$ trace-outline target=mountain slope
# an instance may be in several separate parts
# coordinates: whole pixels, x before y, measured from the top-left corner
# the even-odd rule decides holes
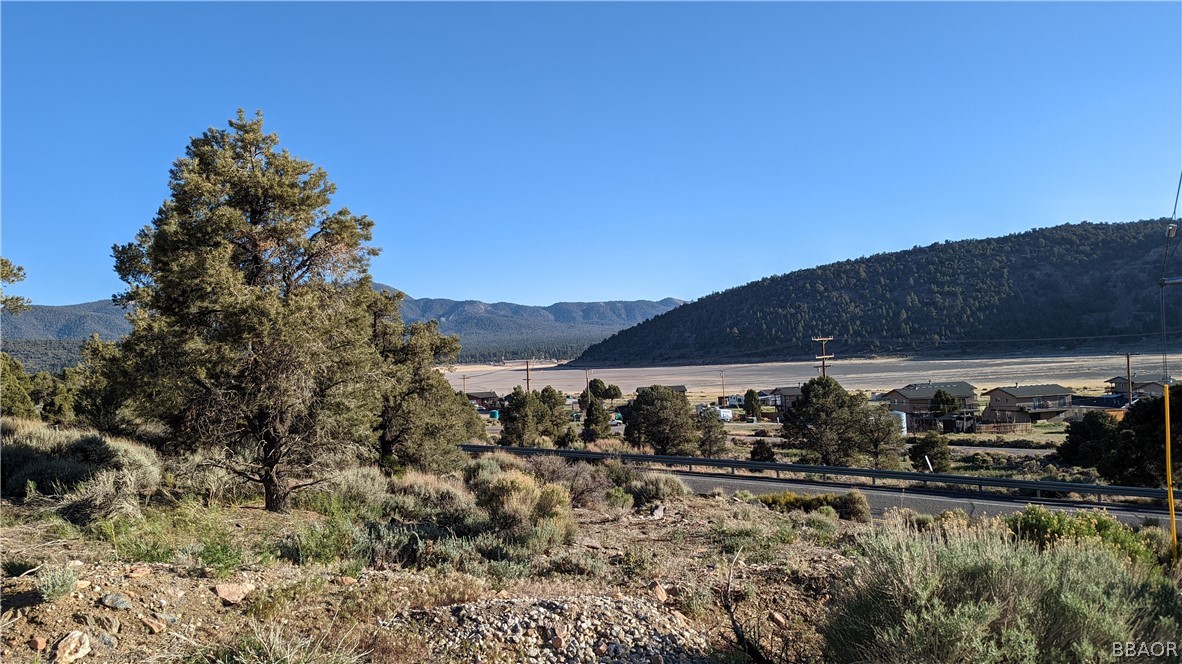
[[[1114,224],[1079,223],[1034,230],[998,238],[940,243],[904,251],[874,255],[770,277],[696,300],[617,334],[587,349],[577,361],[578,365],[646,365],[801,359],[816,353],[811,336],[835,336],[842,355],[946,349],[1005,352],[1020,344],[1022,348],[1073,346],[1087,338],[1121,335],[1160,335],[1158,301],[1166,219]],[[1177,258],[1169,267],[1182,274]]]
[[[614,333],[678,306],[682,301],[669,298],[659,301],[563,302],[544,307],[513,304],[406,297],[401,310],[406,321],[439,320],[443,333],[459,335],[463,348],[461,359],[465,361],[484,361],[545,356],[556,358],[575,357],[588,346]],[[117,339],[131,331],[123,310],[106,299],[82,304],[58,306],[35,306],[19,316],[4,316],[2,334],[5,349],[34,370],[42,368],[53,370],[76,363],[80,341],[96,333],[105,339]],[[378,288],[390,290],[389,286],[378,284]]]

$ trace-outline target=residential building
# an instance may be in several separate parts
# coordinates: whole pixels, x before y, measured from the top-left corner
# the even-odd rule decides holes
[[[988,400],[983,417],[985,421],[1004,423],[1016,423],[1048,421],[1061,421],[1071,409],[1073,392],[1068,388],[1054,384],[1020,386],[1016,384],[1012,386],[994,388],[984,393]]]

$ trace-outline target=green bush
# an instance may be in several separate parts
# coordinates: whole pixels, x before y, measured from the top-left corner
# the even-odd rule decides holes
[[[632,483],[640,479],[641,475],[639,470],[634,466],[622,462],[616,459],[609,459],[603,462],[602,466],[608,478],[615,486],[625,488],[629,487]]]
[[[627,510],[632,508],[634,504],[634,499],[632,495],[620,487],[614,487],[605,492],[605,499],[610,507],[623,510]]]
[[[32,570],[38,568],[36,564],[27,560],[10,559],[4,561],[0,567],[6,577],[18,577]]]
[[[751,449],[749,457],[751,461],[766,462],[776,462],[776,454],[773,448],[765,439],[759,438],[754,443]]]
[[[864,522],[870,522],[870,509],[865,495],[853,489],[845,494],[829,494],[805,495],[787,491],[776,494],[761,495],[757,499],[770,508],[782,511],[800,510],[813,513],[823,507],[829,507],[842,519]]]
[[[325,564],[362,556],[366,539],[364,534],[346,514],[337,512],[322,523],[313,524],[299,529],[282,537],[278,545],[280,557],[301,565],[314,563]]]
[[[1085,511],[1069,514],[1062,511],[1051,511],[1041,506],[1031,505],[1021,512],[1010,514],[1003,519],[1009,528],[1017,537],[1032,542],[1042,549],[1061,540],[1096,540],[1119,550],[1131,558],[1147,562],[1157,562],[1158,551],[1142,536],[1104,511]]]
[[[947,438],[934,431],[929,431],[908,448],[907,454],[914,468],[922,473],[928,471],[928,465],[925,456],[931,464],[933,473],[948,473],[952,468],[952,457]]]
[[[1003,662],[1056,663],[1114,661],[1112,643],[1175,640],[1182,622],[1182,608],[1175,585],[1154,569],[1087,540],[1063,540],[1041,549],[1031,541],[1013,541],[1006,533],[983,529],[918,533],[905,527],[888,525],[864,535],[858,542],[858,559],[848,568],[821,631],[826,640],[826,661],[850,662]]]

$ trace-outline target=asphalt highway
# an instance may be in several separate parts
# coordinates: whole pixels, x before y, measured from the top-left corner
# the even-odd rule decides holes
[[[894,507],[909,508],[921,513],[936,514],[945,510],[962,509],[971,516],[998,516],[1020,511],[1030,504],[1039,504],[1051,509],[1071,511],[1103,509],[1126,524],[1139,524],[1148,517],[1163,523],[1168,520],[1168,514],[1164,506],[1132,504],[1106,501],[1102,503],[1047,499],[1021,496],[1010,497],[1003,494],[910,489],[816,481],[788,480],[723,474],[673,471],[697,493],[707,493],[717,487],[722,487],[729,495],[744,489],[756,495],[784,491],[809,494],[830,493],[843,493],[856,488],[866,495],[873,514],[878,518],[888,509]]]

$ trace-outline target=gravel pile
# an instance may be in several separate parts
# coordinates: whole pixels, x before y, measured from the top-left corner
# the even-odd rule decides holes
[[[665,610],[646,599],[580,596],[539,599],[486,600],[423,611],[408,611],[382,622],[389,630],[414,625],[427,629],[433,636],[431,646],[435,655],[459,661],[485,662],[510,661],[532,663],[552,663],[693,664],[708,661],[706,640],[677,614]]]

